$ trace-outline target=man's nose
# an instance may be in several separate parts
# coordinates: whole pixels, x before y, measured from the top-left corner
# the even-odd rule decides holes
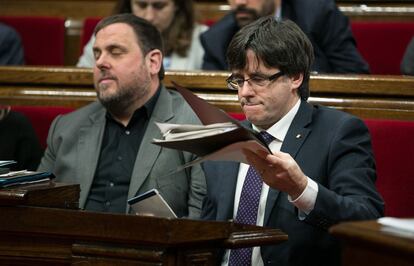
[[[249,81],[244,81],[242,85],[240,86],[239,87],[238,92],[239,96],[244,96],[242,97],[249,96],[250,96],[254,94],[254,91],[251,84],[250,85]]]
[[[101,69],[102,68],[109,68],[110,64],[109,65],[108,57],[103,53],[96,59],[95,63],[96,67]]]

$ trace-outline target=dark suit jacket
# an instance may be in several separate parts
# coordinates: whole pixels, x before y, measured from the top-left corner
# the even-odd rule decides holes
[[[361,120],[348,114],[335,110],[302,102],[298,112],[293,121],[282,144],[281,151],[289,153],[297,162],[305,174],[317,182],[319,190],[313,211],[302,222],[298,217],[298,210],[287,200],[287,194],[270,188],[265,209],[264,226],[281,229],[289,235],[289,240],[279,245],[262,247],[261,254],[265,265],[292,266],[304,266],[339,265],[339,249],[337,241],[326,231],[329,226],[342,221],[373,219],[383,215],[383,201],[376,189],[374,183],[376,179],[375,164],[371,148],[370,137],[367,128]],[[232,220],[235,189],[239,164],[232,162],[205,162],[203,166],[207,182],[207,196],[203,203],[202,218],[209,220]],[[300,134],[300,138],[295,137]]]
[[[401,73],[404,75],[414,75],[414,35],[411,40],[407,46],[406,50],[402,59],[401,66]]]
[[[369,68],[366,62],[362,58],[358,51],[349,25],[348,18],[341,13],[333,0],[282,0],[282,17],[293,21],[301,28],[311,41],[314,48],[315,56],[315,61],[311,70],[323,73],[369,73]],[[232,12],[216,23],[207,31],[200,36],[201,42],[205,51],[202,68],[206,70],[227,70],[226,54],[227,48],[232,38],[239,29],[233,13]]]
[[[20,65],[24,64],[24,55],[23,48],[19,34],[12,28],[5,24],[0,23],[0,65]]]
[[[180,166],[195,159],[194,155],[176,150],[163,148],[151,143],[154,138],[161,139],[162,135],[155,123],[177,123],[200,124],[199,119],[179,93],[162,87],[159,97],[150,118],[137,155],[129,186],[128,198],[145,192],[153,188],[157,188],[168,203],[179,217],[186,216],[193,218],[199,217],[206,186],[203,172],[199,165],[172,175],[167,175]],[[68,183],[79,183],[81,187],[79,207],[84,208],[93,180],[98,162],[106,121],[105,117],[106,109],[98,102],[94,102],[69,114],[57,117],[51,125],[47,141],[47,148],[39,166],[38,171],[49,171],[54,173],[58,181]],[[126,211],[130,211],[128,205]]]
[[[9,167],[13,170],[21,170],[25,169],[32,170],[36,170],[40,162],[43,152],[35,131],[29,119],[21,113],[12,111],[2,120],[0,120],[0,160],[15,160],[17,163]]]

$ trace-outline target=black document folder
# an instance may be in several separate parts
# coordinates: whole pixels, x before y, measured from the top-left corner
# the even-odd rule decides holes
[[[191,137],[187,135],[181,138],[166,139],[154,139],[152,143],[165,147],[190,152],[199,156],[200,158],[192,163],[185,165],[186,167],[205,160],[225,160],[236,161],[248,163],[241,149],[248,149],[257,152],[259,149],[271,154],[271,152],[268,146],[260,135],[252,129],[244,126],[237,120],[233,118],[223,111],[197,96],[187,89],[175,84],[177,91],[179,91],[197,115],[207,131],[210,129],[206,127],[216,124],[226,124],[222,131],[215,134],[204,134],[203,130],[198,128],[196,134],[189,134]],[[171,132],[161,129],[165,128],[173,128],[179,130],[180,135],[189,125],[158,124],[164,137]],[[200,133],[198,138],[197,132]]]

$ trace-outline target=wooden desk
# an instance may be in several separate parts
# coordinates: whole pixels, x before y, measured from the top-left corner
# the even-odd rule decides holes
[[[239,225],[228,222],[213,222],[179,219],[169,219],[129,215],[100,213],[62,209],[16,206],[18,207],[0,207],[0,265],[121,265],[125,266],[134,265],[215,265],[217,251],[222,248],[231,248],[271,244],[276,244],[287,240],[287,235],[279,230],[252,226]]]
[[[367,266],[371,265],[380,266],[410,266],[414,265],[414,235],[400,234],[390,231],[388,227],[383,226],[374,221],[366,221],[362,222],[354,222],[338,224],[330,229],[331,233],[343,242],[343,247],[342,256],[343,266]]]

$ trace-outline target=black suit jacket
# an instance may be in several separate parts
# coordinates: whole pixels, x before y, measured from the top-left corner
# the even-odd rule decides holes
[[[20,37],[17,31],[5,24],[0,23],[0,65],[24,65],[24,55],[23,48]]]
[[[315,61],[311,70],[323,73],[369,73],[369,68],[366,62],[362,58],[357,49],[356,44],[351,31],[348,18],[340,12],[333,0],[282,0],[282,17],[293,21],[301,28],[311,41],[314,48],[315,56]],[[206,70],[227,70],[226,54],[227,48],[232,38],[239,29],[233,13],[230,13],[216,23],[207,31],[200,36],[201,42],[205,51],[202,68]]]
[[[384,207],[383,201],[376,189],[374,184],[376,179],[375,164],[371,148],[370,136],[367,128],[361,120],[348,114],[335,110],[302,102],[298,112],[293,121],[282,144],[281,151],[289,153],[296,161],[306,175],[318,183],[319,190],[314,208],[304,221],[298,218],[298,209],[287,200],[287,194],[274,189],[270,188],[265,209],[264,226],[281,229],[290,236],[288,241],[276,246],[266,246],[261,248],[262,257],[265,265],[291,266],[334,265],[339,265],[340,253],[337,241],[326,230],[333,224],[344,221],[374,219],[382,216]],[[235,190],[239,164],[232,162],[205,162],[203,166],[207,181],[207,196],[203,203],[202,218],[208,220],[232,220]]]

